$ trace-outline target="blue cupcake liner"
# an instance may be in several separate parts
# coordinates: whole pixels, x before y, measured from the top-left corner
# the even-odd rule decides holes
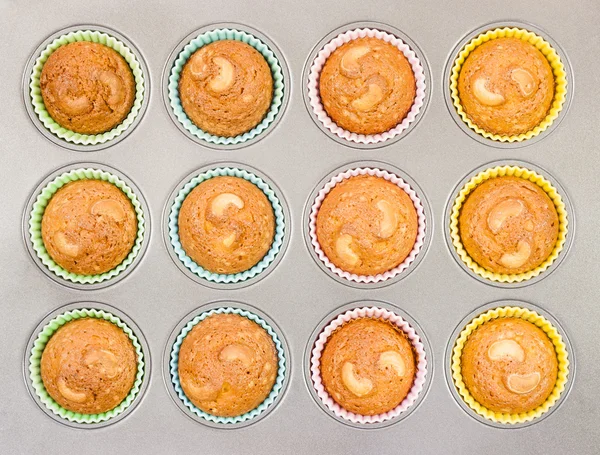
[[[268,128],[279,112],[283,102],[284,94],[284,78],[281,66],[277,58],[271,49],[257,38],[247,32],[234,29],[223,28],[206,32],[198,36],[185,46],[175,61],[168,80],[168,94],[170,105],[177,119],[189,133],[198,138],[214,144],[227,145],[238,144],[254,138]],[[273,81],[273,95],[270,108],[263,120],[250,131],[234,137],[225,137],[212,135],[198,128],[189,118],[183,109],[179,95],[179,83],[181,71],[190,56],[200,48],[213,42],[221,40],[237,40],[250,45],[263,55],[271,70]]]
[[[177,337],[171,352],[170,368],[171,380],[176,392],[178,396],[188,409],[196,415],[209,421],[222,424],[233,424],[243,422],[254,418],[266,411],[269,406],[273,404],[279,394],[282,390],[286,372],[286,360],[283,346],[276,332],[262,319],[256,315],[248,311],[237,308],[227,307],[223,307],[205,312],[194,318],[185,326]],[[188,399],[183,390],[180,383],[178,369],[178,364],[180,348],[184,339],[193,328],[201,321],[214,314],[236,314],[245,317],[261,326],[273,339],[277,351],[278,363],[278,375],[271,391],[267,398],[256,408],[244,414],[233,417],[220,417],[209,414],[199,409]]]
[[[281,204],[274,191],[259,177],[242,169],[226,167],[212,169],[193,178],[180,190],[171,207],[168,224],[170,241],[177,256],[186,267],[197,276],[216,283],[235,283],[255,277],[266,269],[272,263],[282,246],[285,233],[285,220]],[[178,221],[180,208],[188,194],[199,184],[209,179],[218,176],[228,176],[242,178],[252,183],[262,190],[271,203],[275,217],[275,235],[269,251],[258,263],[248,270],[234,274],[219,274],[208,271],[192,260],[185,252],[180,241],[178,229]]]

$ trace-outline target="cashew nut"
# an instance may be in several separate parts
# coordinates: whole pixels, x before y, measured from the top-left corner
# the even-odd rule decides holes
[[[533,224],[532,220],[527,220],[524,226],[525,230],[532,232],[534,228],[534,222]]]
[[[476,98],[483,104],[490,106],[497,106],[504,103],[505,99],[503,95],[499,94],[489,91],[486,87],[486,80],[482,78],[479,78],[474,81],[473,86],[473,92]]]
[[[108,87],[110,94],[108,100],[107,99],[109,105],[115,105],[122,101],[124,97],[123,84],[120,78],[115,74],[111,72],[107,71],[102,71],[99,75],[98,79],[105,85]]]
[[[221,92],[227,90],[233,84],[234,78],[234,68],[231,62],[225,58],[221,57],[214,57],[213,62],[218,68],[218,74],[208,83],[211,89],[216,92]]]
[[[86,112],[92,108],[92,104],[86,95],[75,96],[69,92],[69,85],[64,83],[58,83],[57,92],[57,96],[62,107],[67,113],[75,116]]]
[[[238,360],[246,367],[251,366],[253,354],[249,347],[244,345],[235,343],[227,346],[222,349],[219,355],[219,360],[223,362],[230,362]]]
[[[490,212],[488,216],[487,223],[491,231],[496,235],[501,229],[503,224],[508,218],[520,215],[524,209],[523,203],[517,199],[508,199],[501,202],[494,207]]]
[[[101,373],[102,374],[109,378],[113,378],[118,374],[120,370],[117,357],[111,352],[107,350],[98,350],[94,349],[87,352],[83,359],[84,364],[89,367],[96,366]]]
[[[222,239],[222,241],[223,245],[227,248],[231,247],[231,246],[235,240],[236,240],[237,236],[235,232],[233,232],[231,233]]]
[[[366,111],[372,108],[378,104],[383,98],[383,91],[380,85],[371,82],[368,86],[368,91],[358,98],[352,102],[352,106],[356,109],[360,111]]]
[[[342,57],[340,63],[340,67],[343,73],[350,77],[355,76],[359,73],[360,67],[358,59],[370,52],[370,48],[366,46],[358,46],[348,49]]]
[[[397,212],[387,200],[383,200],[383,199],[378,201],[376,205],[377,209],[381,211],[383,216],[380,222],[379,227],[379,237],[383,238],[387,238],[393,235],[397,228],[398,221],[397,216]]]
[[[199,401],[212,401],[216,399],[221,391],[221,387],[216,388],[211,384],[201,386],[197,386],[192,379],[185,379],[181,378],[181,384],[184,391],[186,395],[190,397]]]
[[[87,394],[84,392],[79,392],[75,391],[68,387],[65,380],[60,376],[57,381],[57,387],[60,394],[65,398],[70,401],[77,403],[83,403],[87,401]]]
[[[221,193],[214,198],[211,203],[211,210],[213,214],[219,217],[223,216],[226,209],[229,205],[233,205],[239,209],[241,209],[244,207],[244,203],[242,199],[238,196],[234,194],[230,193]]]
[[[401,355],[396,351],[386,351],[381,353],[379,357],[378,364],[379,368],[384,369],[392,368],[396,373],[400,377],[404,376],[406,369],[405,363]]]
[[[505,267],[510,268],[517,268],[523,265],[527,261],[531,254],[531,245],[526,241],[520,240],[517,245],[517,251],[512,253],[504,253],[500,259],[500,261]]]
[[[190,59],[189,64],[190,72],[194,77],[202,79],[208,75],[208,66],[206,62],[204,57],[207,49],[203,48],[198,51],[194,53]]]
[[[536,88],[534,78],[530,72],[524,69],[520,68],[516,68],[511,71],[511,79],[516,82],[520,90],[524,97],[528,97],[533,94]]]
[[[525,394],[530,392],[534,390],[540,382],[541,376],[539,372],[536,372],[528,374],[512,374],[508,376],[507,381],[507,385],[509,390],[515,393],[520,394]]]
[[[353,241],[353,237],[347,234],[342,234],[337,238],[335,248],[338,255],[343,261],[352,266],[356,264],[359,260],[358,255],[352,250],[350,246]]]
[[[67,238],[64,232],[60,231],[54,234],[53,238],[56,248],[63,254],[70,257],[77,257],[79,253],[79,246],[75,243],[70,242]]]
[[[487,354],[490,360],[494,361],[507,360],[513,360],[519,362],[523,362],[525,359],[525,352],[519,343],[511,339],[504,339],[493,343],[488,349],[488,353]]]
[[[342,368],[342,381],[348,390],[353,394],[359,397],[365,396],[372,390],[373,386],[372,381],[367,378],[360,378],[354,375],[354,365],[349,362],[345,362]]]
[[[90,210],[92,215],[108,216],[119,222],[123,221],[125,217],[125,212],[121,205],[117,201],[110,199],[104,199],[98,201],[92,205]]]

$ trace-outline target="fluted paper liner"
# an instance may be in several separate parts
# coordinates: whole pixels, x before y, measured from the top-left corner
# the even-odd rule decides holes
[[[71,422],[86,424],[91,424],[103,422],[115,417],[122,413],[131,405],[138,395],[145,375],[145,365],[144,354],[138,339],[129,327],[117,317],[106,311],[93,309],[77,309],[68,311],[56,317],[46,324],[35,340],[29,359],[29,376],[36,394],[43,404],[56,415]],[[41,358],[47,343],[54,333],[65,324],[73,320],[87,317],[103,319],[115,324],[124,331],[131,341],[135,349],[137,358],[137,372],[133,386],[126,398],[113,409],[103,413],[95,414],[86,414],[70,411],[62,407],[49,395],[44,386],[41,375]]]
[[[528,280],[539,275],[550,267],[557,258],[563,249],[568,231],[568,221],[566,208],[561,196],[548,180],[531,170],[516,166],[498,166],[481,172],[470,179],[460,191],[453,204],[450,219],[450,233],[453,245],[458,255],[471,271],[480,276],[495,282],[510,283],[517,283]],[[554,248],[550,255],[541,265],[530,271],[518,274],[503,274],[491,272],[477,264],[467,253],[461,241],[459,230],[459,218],[461,209],[469,194],[480,184],[489,179],[504,176],[511,176],[525,179],[534,183],[544,190],[553,202],[558,215],[559,227],[558,238]]]
[[[311,379],[318,396],[330,411],[339,417],[354,423],[369,424],[384,422],[394,418],[407,411],[415,402],[422,391],[428,374],[425,348],[413,327],[399,315],[385,309],[372,306],[347,311],[338,316],[324,328],[318,337],[311,353]],[[362,318],[380,319],[392,323],[405,333],[411,343],[416,354],[416,371],[412,387],[403,401],[395,408],[385,413],[369,416],[361,415],[348,411],[338,404],[327,392],[322,382],[320,367],[321,356],[328,339],[335,330],[352,320]]]
[[[339,35],[323,47],[317,55],[311,66],[308,81],[308,93],[311,107],[320,122],[331,132],[341,138],[351,142],[363,144],[373,144],[383,142],[402,134],[417,117],[424,105],[426,92],[425,74],[422,64],[414,51],[398,37],[380,30],[365,28],[348,31]],[[416,94],[412,107],[404,119],[393,128],[383,133],[370,135],[358,134],[344,129],[337,125],[329,116],[322,105],[319,87],[320,74],[327,59],[337,48],[350,41],[366,37],[377,38],[394,45],[404,54],[412,68],[415,77],[416,87]]]
[[[558,116],[565,102],[567,91],[566,71],[560,57],[552,46],[540,36],[525,29],[504,27],[493,29],[474,38],[461,50],[453,65],[450,78],[450,88],[453,104],[458,114],[468,127],[483,137],[500,142],[520,142],[537,136],[548,128]],[[518,38],[535,46],[547,59],[552,69],[555,81],[554,98],[547,114],[540,124],[530,131],[517,135],[499,135],[488,132],[474,124],[462,107],[458,90],[458,79],[462,66],[470,53],[481,44],[491,40],[505,37]]]
[[[567,349],[558,330],[546,319],[536,312],[524,308],[507,306],[490,310],[473,319],[461,332],[452,351],[452,376],[454,384],[465,403],[474,411],[481,416],[494,422],[505,424],[515,424],[527,422],[536,419],[549,410],[557,401],[564,390],[568,379],[569,371],[569,362]],[[461,369],[461,361],[462,351],[469,336],[481,325],[493,319],[505,317],[521,318],[534,324],[545,332],[554,346],[558,362],[558,373],[556,383],[550,395],[542,405],[532,411],[515,414],[495,412],[484,407],[473,398],[463,381]]]

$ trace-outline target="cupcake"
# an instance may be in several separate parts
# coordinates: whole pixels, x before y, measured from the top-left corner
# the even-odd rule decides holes
[[[319,95],[326,113],[336,125],[350,132],[365,135],[373,135],[383,133],[397,126],[404,120],[414,104],[417,88],[415,77],[412,67],[404,53],[395,45],[380,38],[367,36],[354,39],[336,48],[326,60],[319,77]]]
[[[416,357],[411,343],[404,332],[390,322],[373,318],[359,318],[346,323],[335,330],[329,337],[322,352],[320,362],[320,373],[325,391],[337,404],[347,411],[364,416],[372,416],[387,413],[401,404],[407,396],[414,383],[417,367]]]
[[[56,330],[43,349],[40,366],[41,376],[45,390],[56,403],[66,410],[83,414],[102,414],[114,409],[126,399],[132,389],[138,373],[138,358],[132,341],[124,331],[111,322],[99,318],[92,317],[76,319],[66,323]]]
[[[487,322],[475,329],[466,340],[461,354],[461,373],[464,384],[475,401],[493,412],[513,414],[527,413],[541,406],[548,398],[554,389],[557,380],[558,370],[557,354],[553,345],[546,333],[534,324],[524,319],[511,317],[501,317]]]
[[[54,193],[44,210],[41,221],[41,235],[45,249],[55,263],[68,272],[80,275],[99,275],[114,269],[125,260],[131,252],[138,235],[138,223],[136,212],[129,197],[115,185],[106,181],[86,178],[65,184]]]
[[[278,356],[273,339],[264,328],[246,317],[231,313],[212,314],[199,322],[185,336],[179,350],[177,370],[182,390],[194,406],[211,416],[228,417],[240,416],[254,410],[270,396],[278,375]]]
[[[467,197],[460,211],[458,222],[460,240],[469,257],[480,266],[492,273],[514,275],[530,272],[546,262],[555,249],[559,236],[559,218],[556,206],[547,193],[537,184],[524,178],[506,175],[487,179],[478,185]]]
[[[316,239],[320,248],[328,260],[341,271],[363,276],[375,276],[393,270],[404,262],[414,249],[419,231],[419,218],[413,200],[402,187],[381,176],[368,173],[360,174],[348,176],[334,186],[325,196],[316,212]]]
[[[100,134],[111,130],[123,122],[132,109],[136,95],[136,86],[131,68],[122,56],[112,48],[103,44],[87,41],[67,43],[55,50],[44,63],[39,82],[45,108],[54,121],[64,128],[73,132],[88,135]]]
[[[263,56],[254,47],[241,41],[233,40],[219,40],[203,46],[192,54],[183,67],[178,86],[180,100],[186,115],[201,130],[210,134],[223,137],[236,137],[253,129],[264,119],[271,106],[273,95],[273,79],[269,65]]]

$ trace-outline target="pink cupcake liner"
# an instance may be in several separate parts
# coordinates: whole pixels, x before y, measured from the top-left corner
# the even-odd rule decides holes
[[[424,70],[422,64],[413,50],[400,39],[391,34],[375,29],[363,28],[348,31],[339,35],[323,47],[316,57],[311,66],[308,81],[308,91],[310,104],[319,121],[330,131],[339,137],[355,143],[368,144],[373,144],[385,141],[395,137],[405,131],[416,118],[424,104],[426,93],[426,87]],[[372,135],[366,135],[354,133],[341,128],[330,118],[322,105],[319,90],[320,73],[326,61],[335,49],[350,41],[366,37],[372,37],[381,39],[394,45],[402,52],[411,65],[416,81],[416,93],[414,102],[410,111],[400,124],[384,133]]]
[[[427,372],[427,360],[424,346],[415,330],[400,316],[383,308],[373,307],[361,307],[341,314],[325,327],[316,340],[311,357],[311,378],[317,394],[324,404],[337,416],[354,423],[367,424],[380,423],[397,417],[413,405],[424,388]],[[338,328],[349,321],[361,318],[367,318],[380,319],[391,322],[403,331],[408,337],[414,348],[418,358],[417,369],[413,385],[405,399],[394,409],[385,413],[369,416],[361,415],[348,411],[335,402],[327,392],[322,382],[320,371],[320,361],[322,353],[329,336]]]
[[[360,283],[376,283],[387,280],[396,276],[408,268],[415,259],[423,246],[426,233],[426,219],[423,205],[416,193],[404,180],[394,174],[375,168],[356,168],[339,174],[331,179],[319,192],[312,206],[309,219],[309,231],[312,245],[321,261],[325,264],[327,268],[339,276],[348,280]],[[332,263],[325,254],[318,241],[316,231],[316,223],[317,215],[323,201],[332,188],[342,181],[360,175],[369,175],[383,178],[395,184],[406,192],[411,199],[417,212],[418,222],[418,231],[414,246],[407,258],[398,266],[381,274],[373,275],[359,275],[350,273],[339,268]]]

